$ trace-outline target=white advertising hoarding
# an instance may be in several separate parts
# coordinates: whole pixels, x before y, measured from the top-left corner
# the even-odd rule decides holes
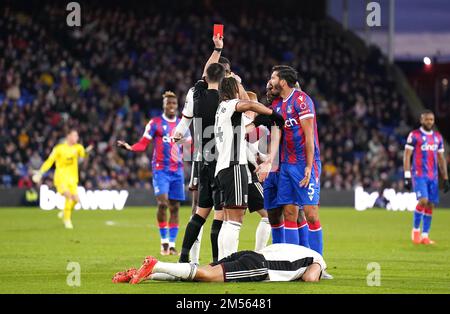
[[[129,193],[127,190],[87,190],[83,187],[79,186],[78,189],[79,203],[76,203],[75,210],[98,210],[96,209],[105,210],[122,210],[124,207],[128,197]],[[61,195],[52,190],[46,185],[41,185],[40,189],[39,202],[40,208],[44,210],[63,209],[65,202],[65,198]]]
[[[397,192],[393,189],[385,189],[382,194],[387,202],[386,207],[387,210],[398,211],[414,211],[417,204],[416,194],[412,192]],[[371,193],[364,191],[363,187],[355,187],[355,201],[354,205],[356,210],[361,211],[375,207],[375,204],[380,195],[378,192],[371,192]]]

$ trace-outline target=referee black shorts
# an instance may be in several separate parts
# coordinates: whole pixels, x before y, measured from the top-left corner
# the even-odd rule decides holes
[[[221,265],[224,273],[224,282],[252,282],[263,281],[268,278],[268,273],[267,262],[263,255],[252,251],[240,251],[222,259],[215,263],[209,264],[212,266]]]
[[[229,209],[243,209],[245,210],[248,206],[248,191],[249,183],[248,170],[247,165],[236,164],[227,168],[220,170],[217,175],[216,179],[222,202],[223,202],[223,207]]]
[[[192,163],[190,180],[189,183],[189,190],[193,191],[194,190],[198,190],[199,176],[199,168],[200,162],[198,161],[193,161]]]
[[[202,208],[210,208],[214,207],[214,210],[222,210],[222,204],[216,180],[215,179],[215,174],[216,162],[207,162],[201,161],[198,166],[199,170],[198,175],[198,206]]]
[[[254,171],[256,169],[253,165],[249,163],[248,166],[249,170],[251,174],[251,179],[252,183],[249,183],[248,190],[248,208],[250,213],[252,213],[259,210],[264,209],[264,196],[263,187],[261,183],[260,183],[256,174]]]

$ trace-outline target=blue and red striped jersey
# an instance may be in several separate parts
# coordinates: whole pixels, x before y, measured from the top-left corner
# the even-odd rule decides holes
[[[412,175],[418,178],[422,178],[426,177],[430,179],[438,179],[438,160],[437,156],[438,152],[444,152],[444,148],[442,135],[436,131],[427,131],[423,128],[419,128],[409,133],[405,147],[405,149],[413,150]]]
[[[293,90],[290,96],[284,101],[280,98],[276,99],[272,104],[272,109],[283,116],[285,123],[280,149],[281,153],[280,160],[281,162],[293,164],[302,163],[306,163],[305,135],[301,126],[300,121],[309,118],[314,119],[314,154],[313,161],[320,161],[320,149],[317,128],[315,108],[312,100],[304,91]]]
[[[171,137],[175,131],[175,129],[180,120],[179,118],[169,119],[164,114],[162,115],[151,119],[146,126],[143,137],[153,141],[152,170],[164,170],[177,171],[183,169],[182,150],[182,145],[172,141]]]

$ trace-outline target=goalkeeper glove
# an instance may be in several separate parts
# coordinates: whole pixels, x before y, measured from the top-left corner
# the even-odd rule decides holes
[[[36,171],[36,173],[35,171],[32,177],[32,181],[37,184],[40,183],[40,182],[42,178],[42,173],[40,171]]]
[[[411,191],[412,186],[411,173],[410,171],[405,171],[404,176],[404,187],[407,191]]]
[[[448,179],[444,181],[444,193],[447,193],[450,189],[450,179],[449,181]]]

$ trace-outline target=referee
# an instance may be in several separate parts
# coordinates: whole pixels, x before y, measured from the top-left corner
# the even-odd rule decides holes
[[[215,208],[214,220],[211,229],[211,239],[213,260],[217,262],[218,250],[217,238],[222,224],[223,214],[220,210],[220,197],[214,185],[214,176],[216,163],[214,130],[215,116],[219,103],[219,84],[225,76],[225,68],[219,61],[223,45],[223,38],[215,35],[213,39],[215,47],[213,52],[205,65],[202,77],[195,85],[193,94],[194,104],[194,124],[195,128],[194,141],[197,148],[201,154],[201,159],[199,165],[198,204],[196,212],[191,218],[186,228],[179,262],[189,262],[189,253],[192,246],[196,240],[202,227],[212,208]]]

